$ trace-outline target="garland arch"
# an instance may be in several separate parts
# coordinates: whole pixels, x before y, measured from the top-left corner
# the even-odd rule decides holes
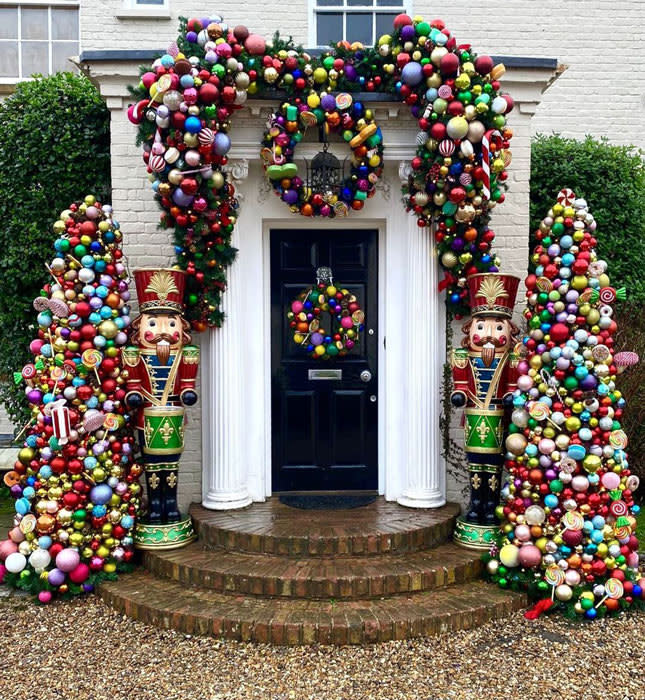
[[[514,104],[510,96],[502,94],[499,80],[505,71],[488,56],[478,56],[469,44],[460,44],[441,20],[428,21],[403,14],[396,16],[392,31],[380,37],[375,48],[341,41],[320,56],[312,57],[303,48],[276,35],[270,43],[241,24],[232,28],[218,16],[180,20],[179,39],[148,68],[142,70],[139,84],[130,89],[135,100],[127,115],[138,127],[138,139],[161,212],[161,227],[174,229],[177,266],[187,271],[187,315],[195,331],[222,324],[223,315],[219,307],[226,284],[226,268],[234,261],[236,251],[231,245],[231,234],[240,212],[231,180],[226,170],[233,116],[249,97],[275,95],[277,102],[286,93],[288,105],[308,100],[311,95],[375,92],[391,95],[408,105],[419,127],[410,176],[403,192],[405,208],[416,216],[419,226],[432,227],[445,277],[441,284],[453,314],[467,311],[466,277],[476,272],[496,271],[499,262],[490,249],[495,235],[488,225],[490,210],[503,201],[512,132],[505,121]]]

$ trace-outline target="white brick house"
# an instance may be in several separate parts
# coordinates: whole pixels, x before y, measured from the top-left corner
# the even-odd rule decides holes
[[[645,60],[636,50],[645,25],[645,4],[636,0],[578,2],[566,7],[554,0],[476,0],[379,2],[352,3],[333,0],[287,0],[273,7],[257,0],[195,4],[182,0],[85,0],[80,7],[80,64],[102,91],[111,113],[113,205],[125,235],[125,249],[131,268],[173,264],[173,250],[169,233],[158,232],[159,209],[152,196],[133,127],[126,119],[127,85],[137,82],[139,65],[151,62],[177,35],[178,16],[201,16],[217,11],[231,24],[242,24],[270,38],[276,30],[310,47],[334,27],[377,33],[380,11],[442,17],[461,43],[471,43],[479,53],[494,54],[508,66],[503,87],[515,97],[516,107],[511,116],[513,161],[507,201],[495,210],[492,223],[503,270],[523,276],[527,260],[528,188],[531,134],[556,131],[568,136],[605,135],[615,142],[643,145],[642,125],[643,89],[635,78]],[[335,228],[294,215],[267,188],[259,161],[259,143],[267,114],[277,106],[272,101],[250,100],[246,109],[236,115],[232,131],[231,165],[241,203],[241,216],[233,239],[240,256],[230,272],[224,308],[230,318],[221,330],[202,334],[201,402],[191,410],[180,482],[181,506],[198,500],[213,508],[239,507],[272,494],[271,445],[278,429],[271,416],[270,315],[269,231],[274,229]],[[447,477],[439,453],[438,417],[443,352],[442,305],[436,292],[437,272],[430,239],[405,212],[399,198],[401,175],[414,152],[415,124],[404,105],[384,101],[373,104],[384,134],[386,167],[381,189],[364,210],[344,220],[342,228],[376,229],[379,241],[378,378],[373,394],[378,402],[378,490],[388,499],[415,506],[439,506],[448,498],[458,499],[458,483]],[[430,300],[422,311],[414,347],[408,344],[396,302],[417,303],[420,293]],[[268,340],[266,349],[249,341],[248,319],[254,319],[253,334]],[[558,73],[557,66],[567,69],[542,95]],[[357,9],[364,13],[360,19],[351,16]]]

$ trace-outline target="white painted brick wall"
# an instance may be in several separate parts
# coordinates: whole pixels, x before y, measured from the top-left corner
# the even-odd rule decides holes
[[[645,146],[643,111],[645,104],[645,87],[640,77],[645,69],[645,53],[639,49],[645,39],[645,2],[641,0],[577,0],[567,3],[557,0],[413,0],[414,12],[427,18],[442,17],[461,43],[471,43],[480,54],[486,52],[497,55],[550,57],[569,67],[552,87],[547,90],[533,122],[532,132],[557,133],[582,139],[587,134],[606,136],[614,143]],[[283,36],[292,35],[297,42],[307,43],[308,27],[307,0],[284,0],[272,5],[262,0],[247,0],[243,3],[227,0],[211,3],[170,0],[171,20],[117,19],[116,15],[123,6],[123,0],[87,0],[81,4],[81,44],[83,49],[165,48],[176,36],[178,16],[200,16],[216,10],[231,24],[245,23],[251,30],[270,38],[278,28]]]

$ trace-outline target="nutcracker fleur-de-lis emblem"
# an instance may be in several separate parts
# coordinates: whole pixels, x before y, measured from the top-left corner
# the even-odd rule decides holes
[[[476,428],[476,430],[479,435],[481,442],[484,443],[491,429],[489,425],[482,420],[479,423]]]
[[[165,444],[167,445],[170,439],[174,432],[174,428],[168,420],[166,420],[159,429],[159,433],[160,433]]]

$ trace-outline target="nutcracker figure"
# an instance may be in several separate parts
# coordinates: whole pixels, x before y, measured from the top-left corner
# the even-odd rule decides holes
[[[453,350],[451,361],[454,387],[450,400],[454,406],[464,408],[464,436],[470,480],[470,501],[466,514],[458,519],[454,537],[457,542],[469,547],[488,548],[493,540],[498,529],[495,511],[498,504],[503,456],[505,407],[512,402],[512,394],[516,388],[518,357],[513,351],[520,332],[511,320],[519,279],[511,275],[496,273],[483,273],[470,276],[468,280],[472,319],[463,326],[464,337],[461,348]]]
[[[142,269],[134,271],[140,314],[132,323],[131,345],[122,351],[123,363],[128,375],[126,381],[126,403],[134,413],[145,470],[148,499],[148,513],[139,522],[135,536],[136,546],[141,549],[168,549],[182,546],[195,539],[190,517],[182,518],[177,505],[178,463],[184,447],[184,407],[194,405],[197,400],[195,385],[199,361],[199,348],[190,344],[189,323],[183,318],[184,272],[173,269]]]

